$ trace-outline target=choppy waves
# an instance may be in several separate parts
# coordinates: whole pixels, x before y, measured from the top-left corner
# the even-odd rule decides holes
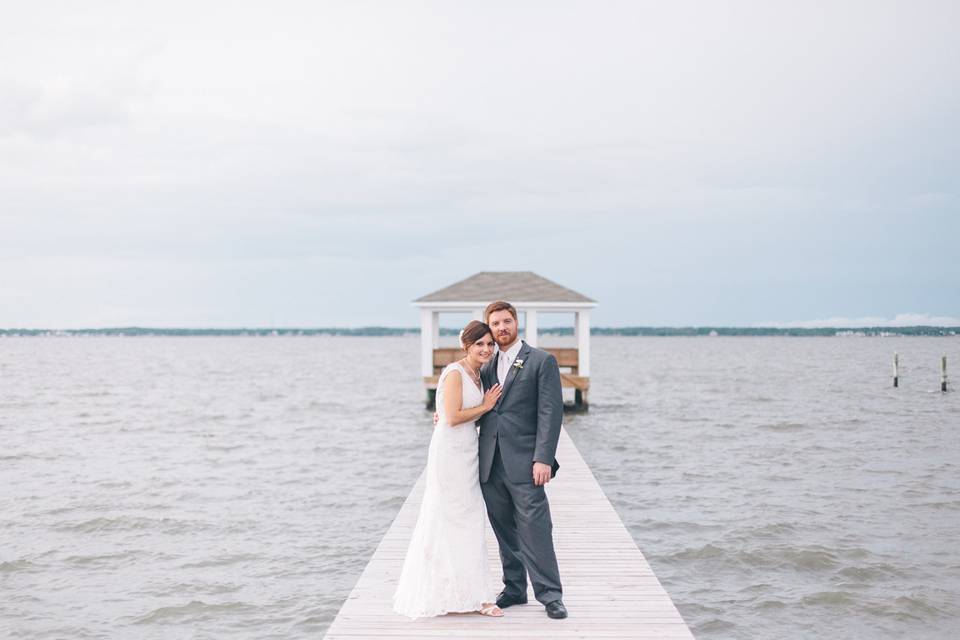
[[[431,429],[418,378],[407,374],[416,358],[415,342],[390,339],[407,357],[384,359],[385,341],[376,339],[295,339],[150,338],[89,340],[40,339],[4,341],[6,367],[0,410],[0,594],[0,635],[32,638],[159,638],[184,637],[304,638],[322,636],[418,475]],[[380,389],[368,383],[379,376],[388,382]]]
[[[703,638],[871,638],[875,637],[954,638],[960,625],[960,550],[951,541],[960,538],[960,431],[960,403],[956,394],[932,394],[919,366],[913,369],[910,384],[893,390],[885,366],[893,349],[935,364],[939,352],[960,351],[957,340],[886,340],[670,339],[596,343],[594,356],[607,364],[595,377],[591,412],[568,419],[568,429],[696,636]],[[643,369],[631,366],[632,360],[649,362]]]
[[[326,630],[400,506],[425,460],[431,419],[422,406],[415,338],[205,338],[5,339],[4,388],[0,408],[0,634],[32,638],[318,637]],[[888,357],[895,347],[905,362],[935,361],[940,353],[957,354],[959,342],[950,339],[690,338],[602,338],[595,338],[590,413],[567,417],[567,429],[687,621],[699,638],[953,638],[960,618],[960,395],[933,393],[921,367],[905,368],[899,391],[889,388]]]

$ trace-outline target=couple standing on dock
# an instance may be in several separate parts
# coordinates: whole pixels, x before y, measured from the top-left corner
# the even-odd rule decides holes
[[[519,340],[516,308],[500,300],[487,306],[483,322],[472,320],[459,335],[465,358],[447,366],[438,378],[436,422],[429,449],[423,500],[393,600],[395,612],[414,618],[435,616],[455,612],[477,612],[489,616],[503,616],[502,609],[527,602],[527,574],[537,598],[550,618],[566,618],[558,567],[552,541],[552,521],[544,487],[560,467],[555,459],[563,412],[559,367],[556,358]],[[503,569],[503,591],[493,599],[489,585],[484,510],[496,535]]]

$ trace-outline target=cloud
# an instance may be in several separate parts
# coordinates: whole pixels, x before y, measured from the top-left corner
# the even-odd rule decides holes
[[[797,321],[779,321],[758,323],[751,326],[758,327],[793,328],[851,328],[874,327],[936,326],[960,326],[960,317],[939,316],[919,313],[902,313],[890,318],[872,316],[855,318],[839,317],[833,317],[824,319]]]
[[[129,113],[124,103],[125,97],[120,91],[111,87],[95,87],[39,88],[19,85],[5,87],[0,94],[0,136],[22,134],[33,136],[55,136],[68,132],[94,127],[123,125],[129,121]]]
[[[410,324],[410,299],[482,269],[534,270],[602,300],[597,324],[743,324],[775,316],[789,318],[934,309],[945,316],[960,314],[960,261],[947,260],[960,229],[958,91],[956,25],[960,4],[948,2],[907,13],[887,5],[771,8],[770,4],[562,3],[547,11],[534,4],[284,3],[284,10],[240,3],[107,3],[95,0],[50,11],[22,2],[0,21],[0,116],[0,259],[30,307],[0,295],[0,324],[75,325],[79,322],[260,322],[267,307],[283,319],[315,325],[370,322]],[[165,273],[183,274],[189,288],[167,288]],[[347,294],[357,299],[342,316],[334,303]],[[136,283],[165,292],[163,296],[137,296]],[[243,296],[232,295],[236,273],[248,282]],[[278,296],[277,281],[299,285]],[[74,276],[90,271],[80,290]]]

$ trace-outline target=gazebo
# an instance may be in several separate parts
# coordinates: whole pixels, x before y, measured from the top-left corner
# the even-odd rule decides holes
[[[590,310],[596,306],[596,301],[532,272],[494,272],[484,271],[414,300],[413,305],[421,309],[421,373],[427,393],[427,407],[433,409],[439,373],[446,365],[463,357],[460,347],[444,348],[440,346],[440,313],[470,313],[476,319],[483,320],[483,311],[491,301],[506,300],[515,306],[525,326],[522,337],[531,346],[538,347],[538,313],[574,313],[574,332],[577,348],[544,348],[556,357],[561,369],[562,387],[574,389],[574,408],[583,409],[588,406],[590,339]]]

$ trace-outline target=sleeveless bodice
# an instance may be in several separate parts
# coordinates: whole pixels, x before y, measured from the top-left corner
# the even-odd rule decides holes
[[[436,396],[436,405],[439,418],[438,426],[440,425],[451,426],[446,418],[445,412],[443,387],[445,378],[455,369],[459,371],[461,375],[462,395],[462,408],[467,409],[476,407],[483,403],[483,394],[482,389],[477,387],[474,383],[465,367],[456,361],[447,366],[442,372],[438,380],[438,384]]]

